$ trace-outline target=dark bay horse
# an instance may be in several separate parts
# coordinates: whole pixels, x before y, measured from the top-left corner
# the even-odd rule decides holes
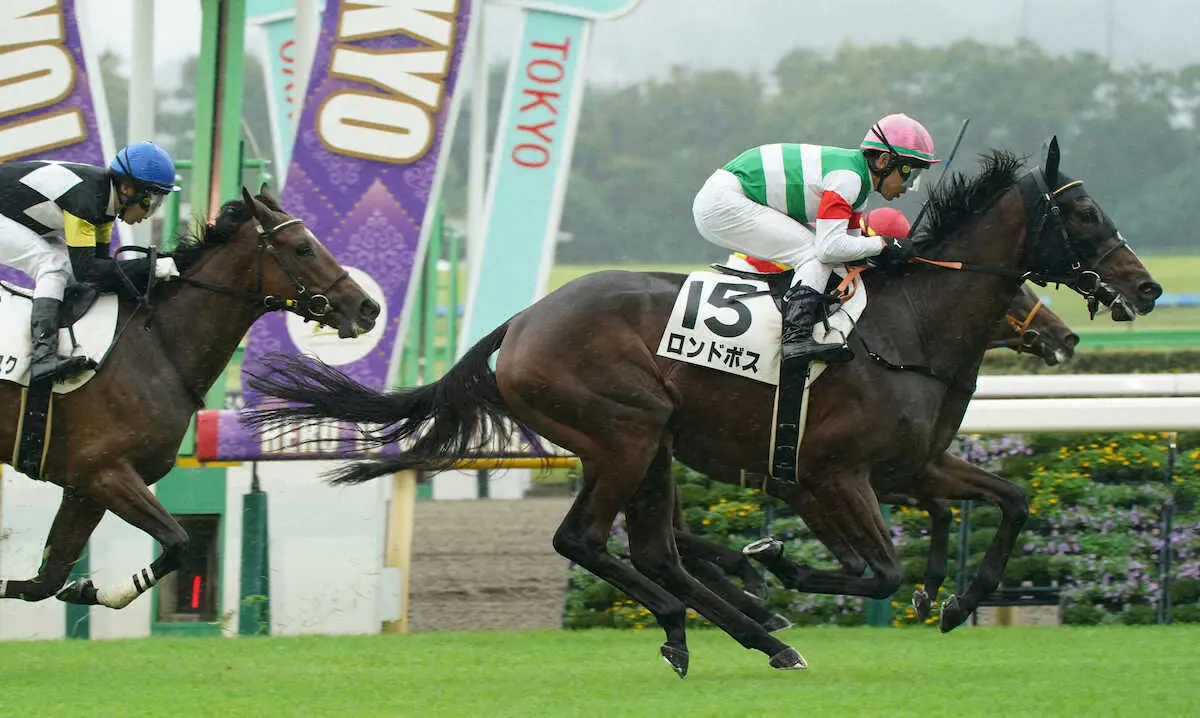
[[[189,545],[186,532],[147,488],[171,470],[189,422],[252,323],[265,312],[285,308],[338,329],[340,337],[352,337],[373,327],[380,308],[300,221],[287,215],[264,190],[256,199],[243,189],[243,200],[226,203],[216,221],[174,253],[182,278],[155,286],[150,297],[152,312],[128,297],[119,300],[118,339],[94,377],[86,385],[57,399],[43,478],[64,489],[37,575],[27,580],[0,580],[0,597],[38,601],[57,594],[62,601],[122,608],[176,568]],[[89,579],[63,586],[71,569],[106,510],[153,537],[163,549],[156,561],[116,585],[96,587]],[[21,394],[18,384],[0,383],[0,404],[7,413],[0,425],[0,459],[11,462]]]
[[[772,539],[751,544],[748,552],[740,551],[691,533],[683,517],[681,503],[677,497],[674,520],[676,544],[685,569],[709,588],[771,632],[791,626],[787,619],[772,612],[758,601],[766,597],[766,585],[761,574],[748,557],[762,553],[774,544]],[[1079,338],[1062,319],[1048,308],[1026,284],[1022,286],[996,330],[990,348],[1005,348],[1040,359],[1050,367],[1072,358]],[[930,515],[930,550],[921,587],[914,590],[912,602],[918,617],[923,620],[931,615],[933,599],[938,593],[947,573],[952,513],[947,501],[891,494],[878,496],[880,503],[918,507]],[[746,475],[747,484],[759,487],[770,496],[785,499],[796,485],[767,477]],[[730,582],[726,576],[736,576],[742,580],[742,589]]]
[[[1028,353],[1041,359],[1050,367],[1071,359],[1080,338],[1056,315],[1050,310],[1028,285],[1023,285],[1006,314],[989,348],[1007,348],[1022,353]]]
[[[672,457],[721,482],[739,482],[743,469],[767,473],[775,389],[765,384],[656,356],[656,350],[684,276],[674,274],[607,271],[580,277],[522,311],[480,341],[437,383],[383,394],[361,386],[333,368],[303,357],[278,357],[250,384],[295,405],[263,408],[247,419],[256,425],[330,418],[358,422],[376,443],[404,442],[405,452],[351,463],[335,475],[334,482],[355,483],[403,469],[449,469],[457,458],[494,441],[509,420],[569,450],[582,460],[582,490],[553,538],[555,549],[649,608],[667,634],[661,654],[681,676],[688,669],[684,606],[691,606],[746,647],[762,651],[776,668],[804,668],[802,656],[688,574],[680,564],[673,532],[675,488],[669,471]],[[933,196],[924,254],[943,264],[914,264],[905,276],[868,276],[869,303],[852,338],[856,360],[830,368],[813,387],[791,506],[844,565],[843,571],[817,570],[774,556],[772,569],[797,591],[889,597],[901,582],[900,562],[879,509],[876,493],[946,500],[988,500],[999,505],[1003,519],[966,593],[948,600],[942,611],[943,630],[960,624],[997,585],[1028,510],[1024,494],[1015,484],[945,454],[964,415],[988,343],[1023,280],[1060,281],[1085,291],[1084,272],[1093,271],[1136,312],[1149,312],[1162,291],[1082,185],[1058,172],[1058,142],[1052,141],[1043,165],[1023,173],[1023,161],[1002,150],[987,154],[976,178],[957,177]],[[609,528],[620,510],[626,510],[632,568],[606,551]]]

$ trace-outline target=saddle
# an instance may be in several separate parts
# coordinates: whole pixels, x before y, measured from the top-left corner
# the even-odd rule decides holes
[[[102,295],[91,285],[72,283],[66,288],[60,308],[59,323],[60,327],[59,350],[65,354],[87,356],[95,362],[96,368],[72,377],[55,381],[53,386],[29,387],[31,356],[30,317],[33,291],[0,281],[0,348],[0,380],[21,385],[21,397],[12,465],[32,479],[40,479],[50,438],[52,410],[55,396],[73,391],[83,386],[93,377],[112,345],[117,322],[118,302],[116,295]]]

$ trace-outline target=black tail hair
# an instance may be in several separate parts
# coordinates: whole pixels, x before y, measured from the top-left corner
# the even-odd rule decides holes
[[[502,397],[488,358],[498,349],[509,328],[506,322],[477,343],[437,382],[419,387],[378,393],[311,356],[272,354],[262,360],[269,370],[265,375],[251,374],[247,385],[260,393],[292,403],[288,406],[269,406],[243,412],[242,423],[259,430],[331,419],[383,426],[377,430],[360,427],[368,447],[377,447],[417,437],[411,448],[396,455],[354,461],[328,475],[332,484],[358,484],[388,473],[406,470],[440,471],[452,468],[459,459],[490,445],[500,432],[506,432],[514,426],[528,436],[533,432],[513,417]]]

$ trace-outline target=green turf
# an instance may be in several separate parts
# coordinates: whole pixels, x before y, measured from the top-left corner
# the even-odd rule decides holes
[[[1200,702],[1200,627],[963,629],[944,637],[929,629],[793,629],[780,636],[806,654],[812,668],[804,672],[772,671],[761,654],[744,650],[716,630],[691,631],[692,673],[681,682],[657,656],[660,631],[440,633],[403,636],[153,639],[126,641],[0,643],[0,709],[5,715],[240,716],[572,716],[603,717],[662,716],[1070,716],[1193,715]]]
[[[1200,308],[1164,308],[1139,319],[1133,324],[1112,322],[1106,315],[1098,316],[1095,321],[1089,321],[1084,300],[1068,290],[1035,288],[1039,295],[1049,299],[1053,310],[1080,334],[1085,336],[1097,333],[1162,330],[1200,330]],[[1143,261],[1168,294],[1200,294],[1200,257],[1159,255],[1142,257]],[[579,276],[606,268],[599,265],[555,265],[551,271],[549,288],[553,289]],[[614,265],[610,268],[663,271],[687,272],[706,267],[698,263],[669,265]]]

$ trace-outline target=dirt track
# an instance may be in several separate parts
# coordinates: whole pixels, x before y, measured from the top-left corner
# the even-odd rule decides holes
[[[409,631],[560,628],[568,562],[553,551],[550,538],[570,506],[570,498],[538,498],[519,500],[418,501],[415,514],[409,620]]]

